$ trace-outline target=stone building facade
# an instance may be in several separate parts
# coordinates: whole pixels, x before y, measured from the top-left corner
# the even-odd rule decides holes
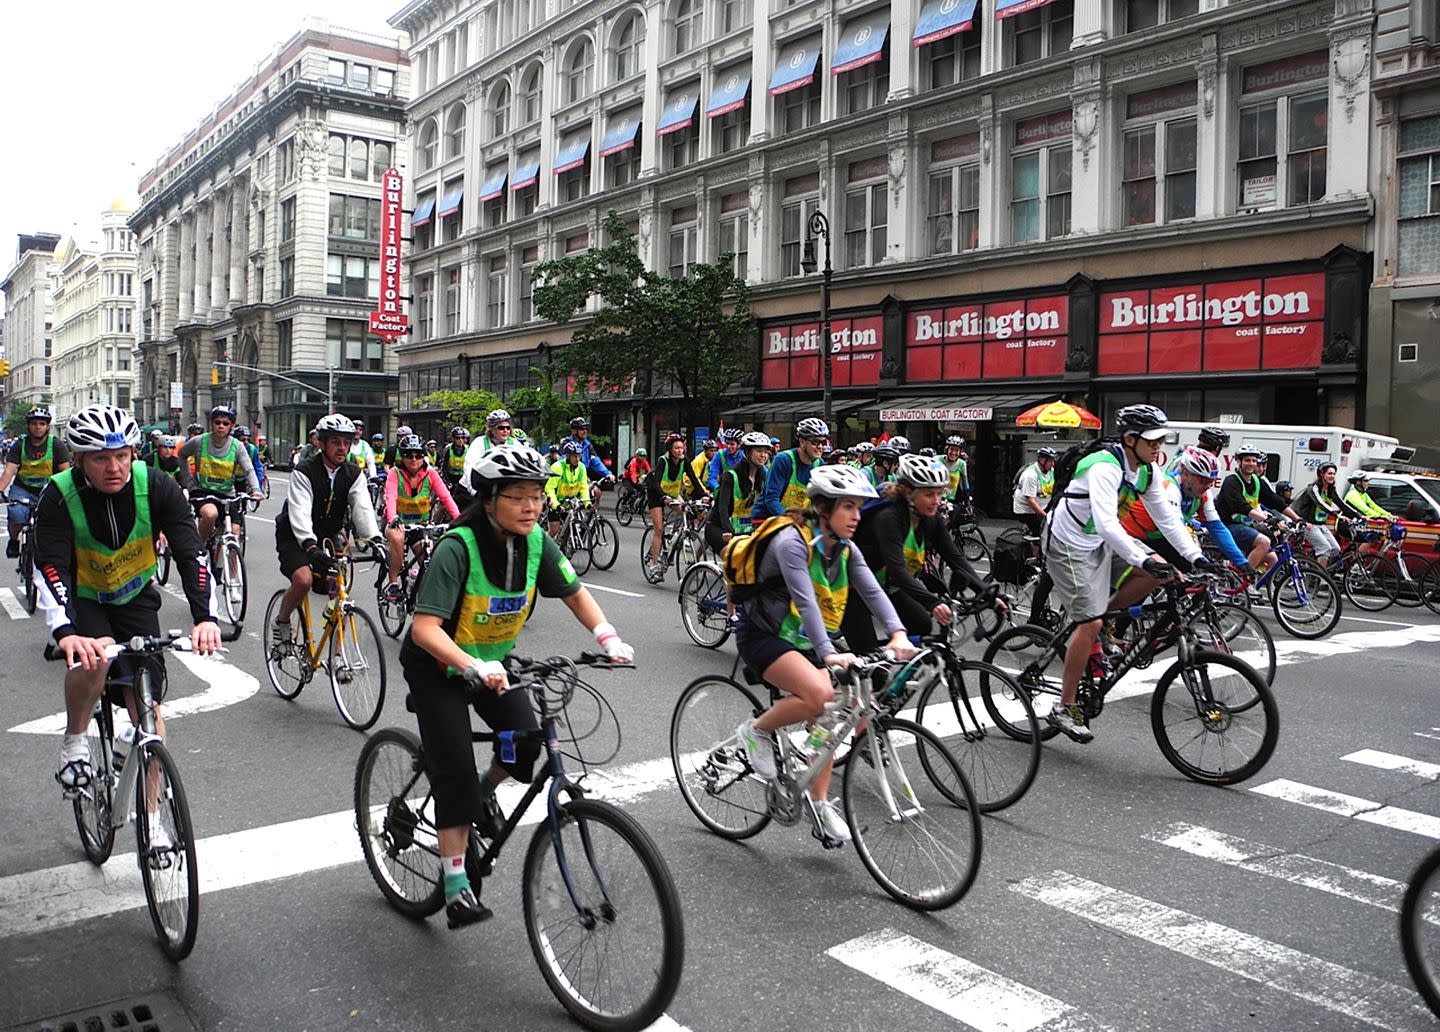
[[[53,299],[58,283],[55,252],[61,241],[59,234],[38,233],[18,235],[15,261],[0,284],[5,300],[6,324],[6,357],[10,369],[6,387],[7,411],[48,403],[52,393]]]

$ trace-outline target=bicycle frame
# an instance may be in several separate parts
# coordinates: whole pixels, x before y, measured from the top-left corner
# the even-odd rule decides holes
[[[312,642],[310,592],[303,596],[299,607],[303,614],[303,624],[305,631],[305,646],[308,663],[307,669],[311,671],[318,670],[323,666],[327,647],[333,635],[344,641],[343,616],[356,605],[348,596],[348,585],[344,574],[345,564],[338,561],[336,573],[337,592],[333,599],[335,607],[332,611],[328,603],[324,615],[325,630],[318,642]],[[334,558],[340,559],[333,551],[333,543],[327,540],[324,544],[324,550]]]
[[[155,732],[154,707],[150,682],[151,675],[142,661],[136,669],[133,687],[139,722],[136,726],[135,737],[120,773],[116,776],[112,763],[108,777],[111,783],[112,799],[126,800],[117,811],[112,805],[109,815],[110,826],[117,830],[128,825],[135,816],[134,804],[137,772],[144,764],[137,759],[151,744],[164,742]],[[101,741],[112,750],[115,739],[113,708],[103,693],[93,716],[102,726]]]

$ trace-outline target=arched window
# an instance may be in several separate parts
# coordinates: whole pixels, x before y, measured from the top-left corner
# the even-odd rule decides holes
[[[566,104],[578,102],[592,93],[593,49],[588,39],[582,39],[571,51],[564,76],[565,88],[565,100]]]
[[[338,135],[330,135],[328,143],[328,172],[330,176],[344,177],[346,169],[346,154],[347,146],[345,137]]]
[[[507,81],[501,80],[492,90],[489,104],[492,118],[491,133],[491,139],[500,138],[508,132],[511,101],[511,93]]]
[[[537,121],[541,118],[543,94],[543,65],[536,61],[526,72],[522,80],[521,93],[521,124],[529,124]]]
[[[349,174],[351,178],[366,180],[369,166],[369,158],[367,141],[358,138],[351,140],[349,150],[350,157]]]
[[[686,53],[701,42],[703,10],[701,0],[677,0],[674,11],[673,21],[674,37],[674,55]]]
[[[465,141],[465,126],[466,110],[463,103],[457,103],[449,111],[446,124],[446,146],[445,150],[446,158],[453,158],[463,154]]]
[[[645,33],[643,17],[638,13],[633,13],[624,19],[619,30],[614,38],[614,77],[616,81],[622,81],[639,72],[642,68]]]
[[[421,169],[427,169],[433,167],[438,161],[438,129],[435,119],[430,119],[422,126],[419,139],[420,143]]]
[[[392,154],[390,143],[376,141],[371,147],[372,159],[372,179],[378,182],[384,174],[391,166]]]

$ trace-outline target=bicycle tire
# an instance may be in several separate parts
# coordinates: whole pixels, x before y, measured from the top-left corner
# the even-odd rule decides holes
[[[743,840],[757,834],[771,822],[767,783],[754,772],[734,736],[740,722],[758,715],[766,708],[747,687],[725,676],[707,675],[693,680],[682,690],[673,710],[669,737],[672,765],[683,800],[701,823],[713,833],[729,840]]]
[[[617,560],[619,548],[617,529],[607,518],[597,516],[592,528],[590,547],[591,557],[594,568],[602,571],[611,569]]]
[[[681,536],[678,544],[673,553],[674,558],[673,562],[677,581],[682,580],[686,572],[694,565],[702,560],[705,552],[705,545],[703,537],[698,531],[686,530]]]
[[[568,540],[568,557],[577,576],[583,576],[591,567],[593,560],[591,549],[591,530],[589,524],[583,521],[578,513],[571,516],[569,526],[563,531]]]
[[[997,686],[985,671],[981,671],[982,699],[991,718],[1004,733],[1021,741],[1028,732],[1025,723],[1012,721],[1008,715],[1013,704],[1010,694],[1017,688],[1027,696],[1035,713],[1046,712],[1059,700],[1063,656],[1054,649],[1054,633],[1047,628],[1031,624],[1023,624],[1003,631],[991,640],[983,656],[984,663],[997,668],[1006,675],[1006,681]],[[1038,729],[1042,742],[1055,737],[1060,730],[1043,721]],[[1035,705],[1038,697],[1042,705]]]
[[[172,961],[182,960],[192,951],[198,930],[199,910],[199,878],[194,833],[187,799],[173,758],[162,742],[152,742],[135,751],[129,761],[144,763],[137,778],[135,806],[137,841],[137,855],[148,909],[163,952]],[[152,858],[147,796],[150,763],[158,763],[160,771],[159,799],[156,812],[164,825],[168,815],[168,832],[172,845],[169,863],[162,867],[158,856]],[[179,876],[175,881],[178,889],[183,879],[183,897],[171,902],[160,900],[159,873]]]
[[[410,566],[407,562],[402,567],[401,573],[397,583],[400,589],[400,597],[394,599],[387,597],[388,580],[384,566],[377,565],[376,598],[377,612],[381,626],[387,636],[396,640],[405,627],[408,614],[407,602],[410,591]]]
[[[1209,611],[1202,610],[1188,624],[1200,636],[1200,646],[1208,650],[1237,656],[1257,671],[1268,685],[1273,686],[1278,666],[1278,659],[1272,635],[1264,623],[1252,612],[1237,606],[1212,606]]]
[[[1209,785],[1239,784],[1260,771],[1273,754],[1279,735],[1279,710],[1273,694],[1258,672],[1237,657],[1201,649],[1188,661],[1177,661],[1162,674],[1155,687],[1151,702],[1152,731],[1162,754],[1173,767],[1192,780]],[[1202,761],[1209,735],[1217,735],[1221,759],[1225,757],[1226,739],[1236,725],[1231,716],[1252,713],[1258,701],[1264,725],[1257,737],[1252,729],[1245,738],[1256,742],[1253,754],[1236,768],[1225,765],[1203,766],[1182,756],[1168,729],[1182,726],[1188,736],[1185,746],[1199,742]],[[1186,685],[1187,697],[1170,703],[1171,721],[1166,710],[1174,682],[1188,673],[1197,679],[1195,686]],[[1196,701],[1193,694],[1196,688],[1209,697],[1202,702],[1209,707],[1204,715],[1195,711]],[[1215,667],[1231,672],[1222,683],[1212,674]],[[1189,733],[1196,718],[1202,722],[1197,733]],[[1219,698],[1217,683],[1226,694],[1226,699]],[[1245,690],[1258,697],[1253,701],[1245,697]],[[1238,698],[1240,705],[1229,701]]]
[[[1426,566],[1418,579],[1421,597],[1425,605],[1433,612],[1440,614],[1440,560],[1435,560]]]
[[[113,850],[116,830],[114,822],[114,785],[111,780],[111,760],[113,745],[113,718],[102,695],[101,705],[106,711],[105,716],[93,715],[87,730],[93,773],[90,785],[79,791],[72,801],[77,828],[83,849],[88,860],[98,866],[106,863]]]
[[[557,821],[546,821],[535,829],[525,856],[522,881],[523,914],[529,943],[546,984],[568,1012],[583,1026],[608,1032],[635,1032],[658,1021],[678,989],[684,961],[684,929],[679,896],[661,852],[637,821],[619,808],[602,800],[579,798],[559,804]],[[659,927],[638,941],[627,936],[652,911]],[[603,969],[607,959],[625,968],[617,975]],[[624,998],[612,1002],[600,996],[611,991],[622,991]],[[601,946],[586,948],[582,943],[591,935],[602,940]],[[577,973],[565,970],[566,960],[575,960]],[[563,842],[564,862],[557,853],[557,841]],[[643,983],[626,987],[627,976]],[[578,934],[582,947],[569,946]],[[590,984],[576,985],[577,974]],[[552,924],[546,918],[569,916]]]
[[[234,641],[240,636],[248,606],[248,580],[240,547],[237,542],[226,542],[221,551],[223,576],[216,576],[216,586],[223,592],[218,609],[221,615],[222,641]]]
[[[34,557],[33,547],[27,536],[21,555],[21,573],[23,585],[23,602],[26,612],[32,615],[36,612],[38,601],[38,585],[35,578]]]
[[[682,578],[678,595],[682,625],[692,641],[703,648],[717,649],[728,640],[731,630],[723,587],[723,575],[715,563],[701,562],[692,566]],[[715,603],[718,588],[718,609]]]
[[[986,561],[990,560],[990,552],[982,538],[968,534],[960,536],[957,542],[963,557],[969,562]]]
[[[368,613],[352,603],[340,614],[331,641],[331,657],[328,666],[331,687],[339,713],[348,725],[358,731],[370,729],[381,714],[385,697],[387,663],[380,634]],[[365,650],[373,648],[372,655],[367,657]]]
[[[1401,553],[1395,558],[1390,560],[1396,572],[1396,604],[1404,608],[1418,608],[1425,604],[1425,594],[1419,578],[1410,572],[1410,565],[1405,554]],[[1421,576],[1428,570],[1429,562],[1421,570]],[[1414,556],[1416,562],[1424,557]],[[1402,570],[1401,563],[1406,564]]]
[[[1024,796],[1037,777],[1041,756],[1040,726],[1030,699],[1006,673],[991,664],[955,657],[946,659],[942,676],[932,681],[917,699],[914,722],[937,736],[965,774],[981,813],[993,813],[1011,806]],[[1006,692],[1008,725],[1024,729],[1024,734],[1013,734],[1001,729],[992,717],[988,727],[976,710],[993,705],[996,686],[1011,682]],[[929,755],[922,749],[919,757],[934,781],[937,773],[929,769]],[[952,802],[963,805],[962,800],[952,798]]]
[[[959,901],[973,884],[980,865],[982,843],[979,807],[969,784],[955,759],[932,733],[911,721],[878,714],[856,740],[842,777],[842,797],[846,817],[859,858],[876,882],[897,901],[918,911],[942,910]],[[873,848],[887,831],[895,832],[911,844],[929,848],[912,885],[910,876],[898,874],[890,864],[897,850]],[[905,770],[903,759],[910,755],[928,755],[930,763],[918,764],[928,785]],[[862,786],[862,780],[878,774],[885,780],[886,789]],[[905,734],[915,739],[913,754],[894,739]],[[901,799],[908,804],[897,813],[895,803]],[[923,821],[924,831],[917,833],[911,829]],[[947,816],[954,827],[943,826]],[[926,799],[932,787],[937,795]]]
[[[173,559],[168,545],[164,548],[157,550],[157,563],[156,582],[163,587],[168,581]]]
[[[639,514],[631,497],[631,493],[626,492],[617,497],[615,505],[615,512],[616,520],[620,526],[627,527],[631,526],[635,517]]]
[[[1399,574],[1392,560],[1383,556],[1360,556],[1356,555],[1346,567],[1342,583],[1346,598],[1359,609],[1368,612],[1382,612],[1396,602],[1399,584]]]
[[[427,809],[434,811],[430,785],[424,766],[422,747],[417,735],[405,728],[383,728],[368,738],[357,761],[353,792],[357,831],[366,865],[387,904],[409,919],[422,920],[438,912],[444,906],[444,889],[441,877],[438,840],[432,820],[424,816]]]
[[[267,606],[264,623],[262,646],[267,674],[273,689],[282,699],[293,700],[298,696],[312,675],[308,651],[309,634],[304,610],[298,606],[291,618],[291,640],[283,646],[277,646],[271,641],[275,619],[284,594],[282,589],[275,592]]]
[[[1436,1016],[1440,1018],[1440,943],[1432,943],[1429,949],[1424,946],[1423,939],[1427,927],[1434,928],[1435,915],[1440,912],[1440,848],[1435,848],[1423,859],[1412,874],[1403,897],[1400,909],[1400,940],[1406,966],[1419,993]],[[1433,940],[1437,933],[1432,930],[1430,934]]]
[[[1330,576],[1314,562],[1292,557],[1290,570],[1276,572],[1270,586],[1270,604],[1278,622],[1291,636],[1309,640],[1325,637],[1338,623],[1343,611],[1340,590]],[[1304,596],[1300,594],[1300,584],[1304,589]],[[1313,614],[1306,618],[1303,613]]]
[[[660,564],[652,570],[650,562],[650,546],[654,534],[653,527],[646,527],[642,534],[639,555],[642,568],[642,574],[647,583],[657,585],[663,582],[668,555],[662,548]]]

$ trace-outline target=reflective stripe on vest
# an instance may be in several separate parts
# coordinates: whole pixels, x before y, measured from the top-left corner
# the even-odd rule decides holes
[[[97,540],[91,530],[75,484],[73,471],[68,470],[56,476],[54,482],[61,493],[73,526],[75,561],[75,591],[79,597],[109,605],[125,604],[141,592],[157,569],[157,563],[148,498],[148,467],[137,461],[130,466],[136,513],[131,533],[118,549],[111,549]]]
[[[827,632],[831,635],[838,633],[843,617],[848,597],[848,569],[849,543],[837,543],[843,550],[833,577],[827,576],[820,546],[820,532],[814,524],[808,526],[810,560],[808,570],[816,600]],[[804,632],[803,622],[793,600],[788,613],[780,623],[779,636],[804,652],[814,647]]]
[[[789,481],[781,496],[781,506],[783,510],[804,510],[810,505],[807,492],[808,480],[802,484],[798,477],[801,464],[797,449],[790,449],[783,453],[791,457],[791,472]],[[806,468],[812,470],[822,463],[818,459]]]
[[[417,493],[409,490],[408,477],[401,471],[397,471],[396,514],[403,524],[423,523],[431,511],[433,502],[429,470],[424,470]]]
[[[523,626],[535,593],[543,547],[544,532],[537,524],[526,537],[527,556],[525,588],[518,592],[506,592],[494,585],[487,577],[473,530],[467,527],[455,527],[444,536],[457,536],[467,548],[469,567],[466,584],[457,614],[453,639],[464,652],[481,660],[498,660],[510,653]],[[446,666],[446,674],[453,676],[459,674],[454,668]]]
[[[48,481],[54,474],[54,435],[47,435],[45,448],[41,455],[33,459],[27,457],[28,438],[22,441],[20,447],[21,461],[18,468],[17,477],[21,484],[33,493],[41,492]]]
[[[216,493],[227,493],[233,490],[238,454],[237,443],[233,437],[228,439],[229,449],[225,454],[217,458],[210,453],[210,434],[206,433],[201,437],[196,477],[200,487],[206,491]]]

